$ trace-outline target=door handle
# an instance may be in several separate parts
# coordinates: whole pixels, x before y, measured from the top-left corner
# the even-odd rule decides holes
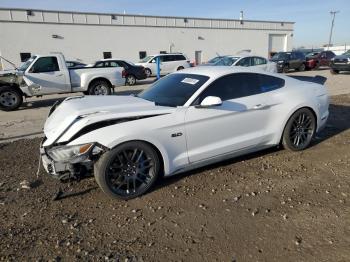
[[[60,74],[55,77],[58,77],[63,76],[63,74]]]
[[[254,106],[253,107],[254,111],[255,110],[263,109],[267,106],[263,104],[258,104]]]

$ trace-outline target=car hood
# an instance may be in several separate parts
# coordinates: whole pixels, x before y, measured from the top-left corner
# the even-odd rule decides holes
[[[11,70],[6,70],[0,71],[0,76],[4,76],[16,74],[17,72],[17,70],[13,70],[15,69]]]
[[[53,111],[46,121],[44,128],[45,139],[44,147],[56,142],[66,142],[59,139],[67,132],[74,134],[87,125],[102,121],[110,120],[114,120],[133,117],[139,117],[164,114],[173,112],[176,108],[172,107],[157,106],[152,102],[133,96],[76,96],[65,99],[55,110],[53,106]],[[74,133],[71,129],[74,129]]]

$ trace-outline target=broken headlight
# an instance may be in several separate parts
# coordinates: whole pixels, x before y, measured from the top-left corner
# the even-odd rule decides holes
[[[68,146],[58,146],[47,150],[47,153],[54,161],[59,162],[63,162],[76,163],[81,162],[87,159],[92,148],[93,148],[93,143],[89,143],[87,144]]]

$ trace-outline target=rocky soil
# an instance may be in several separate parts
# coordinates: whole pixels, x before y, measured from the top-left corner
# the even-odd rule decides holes
[[[350,95],[332,97],[330,120],[325,130],[316,136],[313,146],[302,152],[295,153],[276,148],[224,162],[171,178],[161,180],[153,191],[142,197],[127,202],[110,199],[102,193],[91,177],[78,183],[64,184],[47,177],[42,169],[38,179],[36,173],[38,158],[39,139],[25,140],[0,145],[0,261],[7,261],[236,261],[350,261]],[[54,202],[53,198],[60,187],[65,193],[61,199]]]

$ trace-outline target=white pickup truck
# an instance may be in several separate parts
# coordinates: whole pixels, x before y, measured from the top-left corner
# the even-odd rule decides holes
[[[0,110],[11,111],[16,109],[23,103],[23,97],[41,96],[51,94],[79,92],[90,95],[109,95],[115,87],[120,86],[125,84],[125,73],[124,68],[120,67],[102,68],[92,68],[84,67],[80,68],[68,69],[63,54],[52,54],[50,55],[37,55],[32,57],[28,60],[20,67],[15,70],[0,72]]]

